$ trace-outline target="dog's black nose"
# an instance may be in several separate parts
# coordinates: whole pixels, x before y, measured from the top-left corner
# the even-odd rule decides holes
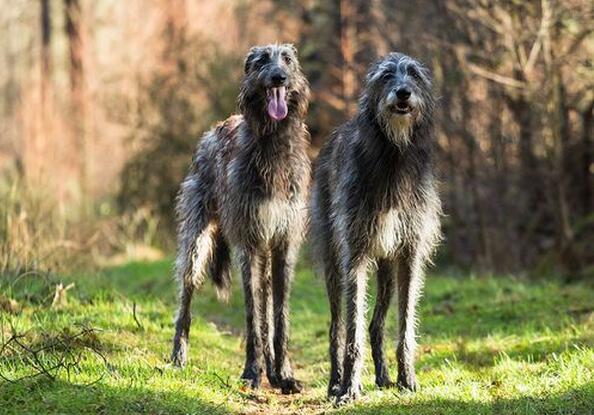
[[[279,72],[281,71],[274,73],[271,78],[272,82],[277,85],[282,85],[287,79],[287,75],[283,72]]]
[[[411,90],[405,87],[400,87],[402,88],[397,89],[396,94],[397,98],[400,100],[408,100],[411,95]]]

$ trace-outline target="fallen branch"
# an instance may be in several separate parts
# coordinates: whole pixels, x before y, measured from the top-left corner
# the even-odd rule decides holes
[[[108,367],[107,359],[100,349],[99,345],[94,336],[99,330],[95,328],[83,327],[78,333],[71,334],[65,331],[50,337],[46,336],[39,342],[25,342],[28,332],[22,333],[13,332],[9,339],[0,345],[0,358],[5,359],[13,357],[19,357],[23,364],[31,369],[31,373],[16,378],[12,378],[0,372],[0,379],[10,383],[15,383],[27,379],[42,377],[52,380],[56,380],[62,371],[66,372],[67,378],[70,382],[72,371],[78,369],[83,358],[89,353],[97,357]],[[101,380],[105,374],[102,374],[99,378],[89,383],[84,384],[85,386],[93,384]]]

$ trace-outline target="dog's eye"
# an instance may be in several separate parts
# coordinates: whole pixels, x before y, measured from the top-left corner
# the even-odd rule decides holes
[[[270,55],[267,53],[263,53],[258,60],[258,61],[260,64],[264,64],[268,62],[270,59]]]
[[[388,71],[386,71],[381,75],[381,79],[385,81],[388,80],[392,79],[394,75],[392,72]]]
[[[286,64],[288,65],[292,62],[292,58],[288,55],[283,55],[283,59]]]
[[[407,71],[409,76],[413,77],[416,80],[421,80],[422,78],[419,72],[415,69],[411,67],[409,67]]]

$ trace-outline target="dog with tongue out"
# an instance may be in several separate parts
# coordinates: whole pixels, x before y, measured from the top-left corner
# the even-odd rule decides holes
[[[274,132],[281,126],[285,128],[298,127],[303,123],[309,101],[309,86],[300,68],[295,47],[289,44],[259,46],[251,48],[246,58],[244,68],[244,76],[238,101],[240,111],[254,132],[258,134],[266,134]]]
[[[306,222],[306,203],[310,177],[310,163],[308,155],[309,135],[304,121],[309,101],[309,86],[300,68],[295,47],[288,44],[253,47],[245,58],[245,68],[238,99],[239,113],[220,123],[202,137],[193,158],[189,173],[181,185],[176,208],[178,223],[178,245],[176,263],[176,275],[180,285],[180,297],[171,359],[174,365],[184,366],[187,362],[191,316],[191,302],[194,291],[200,288],[206,279],[210,279],[224,298],[228,295],[231,277],[230,270],[232,251],[238,259],[243,283],[246,312],[246,359],[241,379],[253,388],[259,387],[264,370],[271,386],[278,388],[284,393],[295,393],[301,390],[300,382],[295,379],[288,354],[289,296],[294,269]]]
[[[277,86],[279,87],[274,87],[268,90],[267,96],[268,100],[267,110],[269,115],[274,119],[278,121],[282,120],[287,116],[288,112],[287,104],[286,99],[286,86]],[[285,75],[278,75],[279,82],[283,82],[286,77]]]

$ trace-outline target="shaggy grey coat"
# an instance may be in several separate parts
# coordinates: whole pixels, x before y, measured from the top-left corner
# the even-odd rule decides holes
[[[369,331],[377,385],[383,387],[392,386],[383,348],[383,335],[385,318],[395,287],[398,295],[399,319],[397,354],[399,387],[412,390],[416,388],[414,365],[415,347],[415,310],[423,282],[423,269],[440,237],[439,222],[441,209],[432,167],[431,155],[434,144],[433,115],[434,99],[429,71],[412,58],[398,53],[391,53],[371,67],[360,100],[358,114],[350,121],[339,127],[327,140],[316,163],[311,202],[312,225],[312,248],[320,260],[326,283],[331,312],[330,343],[331,372],[328,393],[342,404],[358,397],[361,389],[360,381],[364,352],[367,271],[373,263],[377,265],[377,299]],[[343,293],[346,300],[346,331],[342,308]]]
[[[310,179],[310,163],[306,151],[309,144],[309,135],[304,122],[309,100],[309,86],[300,69],[295,48],[290,44],[253,47],[245,59],[245,71],[238,100],[241,115],[234,115],[204,135],[197,149],[188,175],[182,183],[177,203],[179,227],[176,273],[181,289],[172,356],[173,363],[182,366],[186,363],[191,316],[190,304],[194,290],[200,287],[207,276],[214,282],[222,296],[226,296],[230,281],[230,251],[235,251],[240,267],[245,297],[246,317],[246,359],[242,378],[252,387],[259,387],[263,365],[271,385],[282,389],[283,393],[297,393],[301,387],[294,377],[287,353],[288,331],[288,301],[295,263],[306,220],[307,193]]]

